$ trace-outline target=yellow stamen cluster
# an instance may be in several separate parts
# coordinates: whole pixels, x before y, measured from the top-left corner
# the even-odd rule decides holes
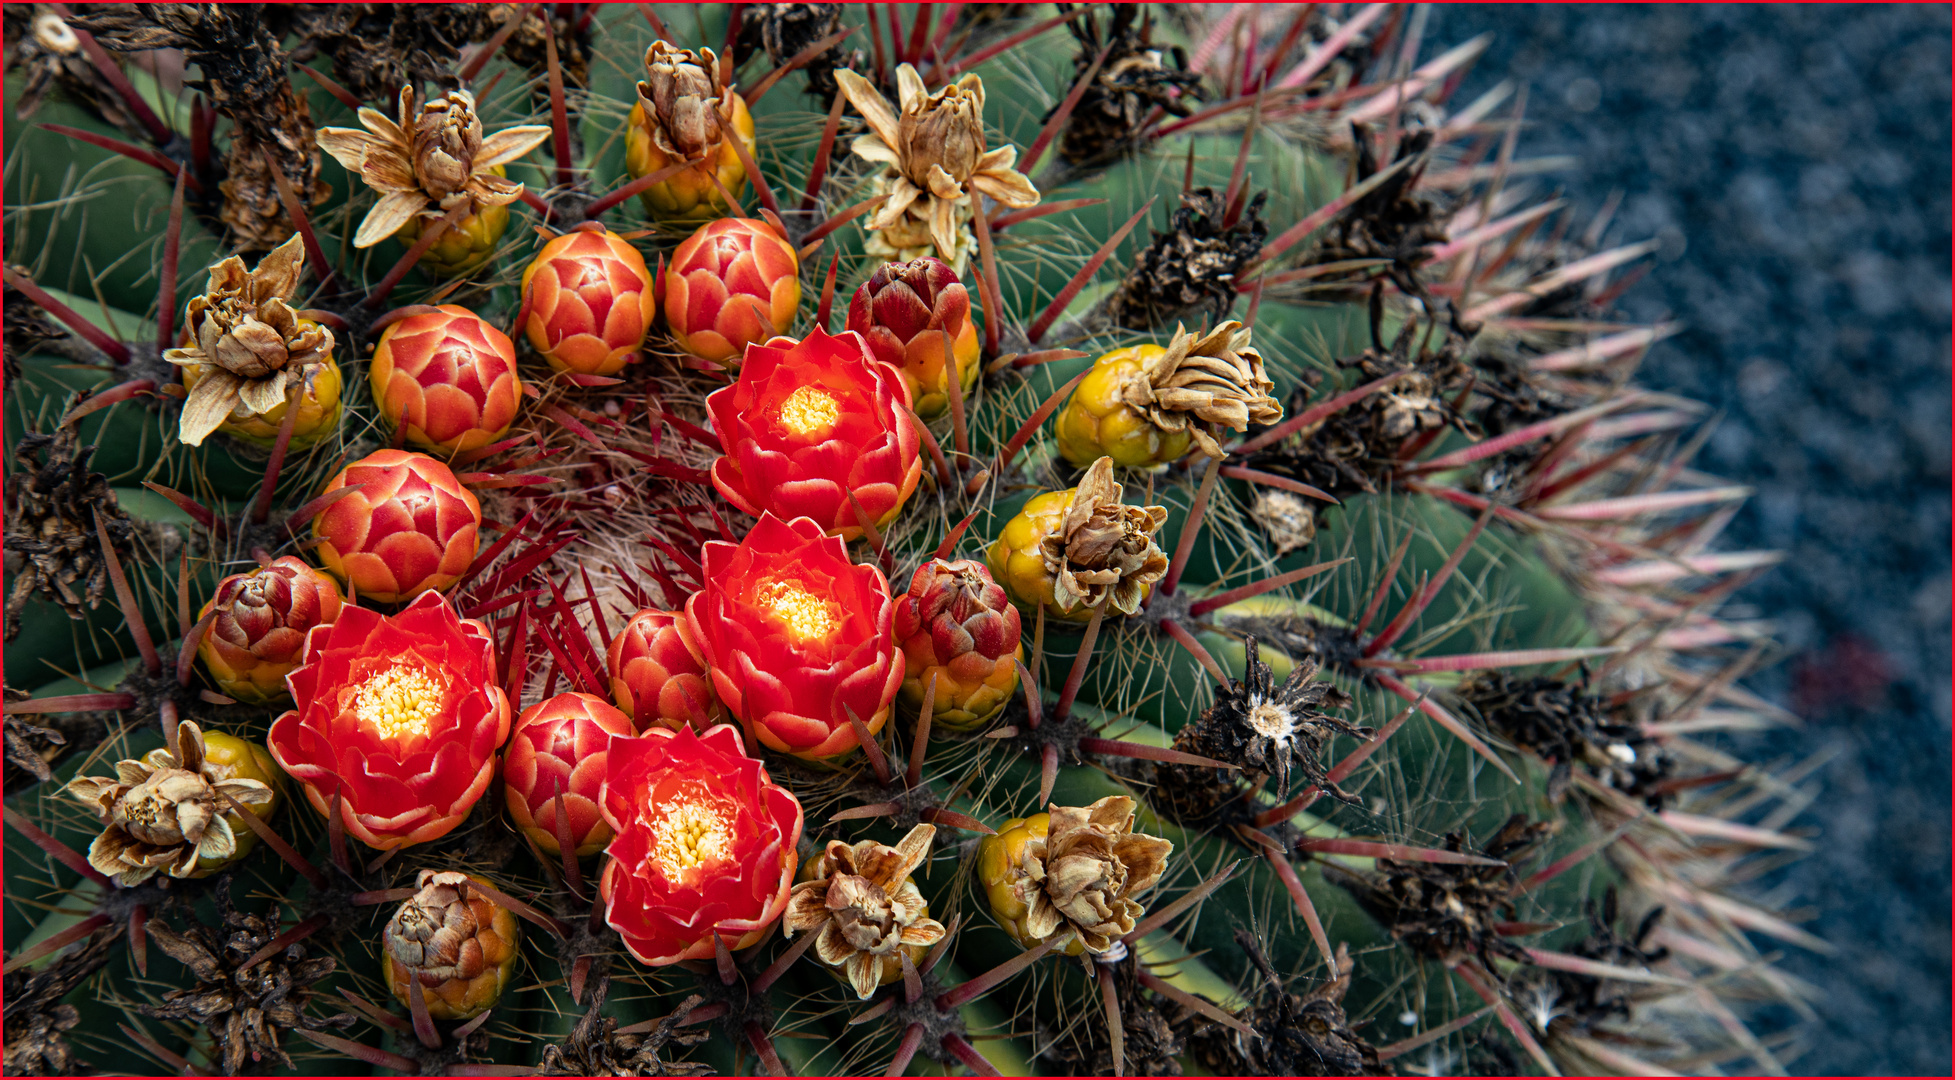
[[[656,837],[648,860],[670,881],[689,881],[703,871],[710,870],[731,859],[732,834],[725,810],[716,803],[695,796],[648,807],[647,823]]]
[[[370,678],[356,692],[353,710],[364,728],[383,738],[396,739],[409,734],[426,736],[430,722],[440,712],[444,702],[444,687],[419,667],[403,664],[398,664]]]
[[[816,387],[802,386],[794,391],[782,404],[779,415],[782,425],[795,435],[806,436],[823,434],[835,427],[840,415],[838,403],[831,395]]]
[[[835,621],[828,603],[790,582],[775,580],[762,587],[758,597],[798,640],[804,641],[827,637],[833,631]]]

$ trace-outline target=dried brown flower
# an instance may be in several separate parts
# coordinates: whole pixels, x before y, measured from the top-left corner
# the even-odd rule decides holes
[[[895,108],[870,82],[849,69],[835,72],[843,92],[867,122],[871,132],[858,137],[851,146],[856,156],[885,164],[876,184],[878,193],[890,196],[868,221],[867,254],[891,261],[911,260],[933,253],[962,275],[975,242],[969,231],[974,193],[989,196],[1010,207],[1036,206],[1041,196],[1028,178],[1013,168],[1018,150],[1009,144],[987,152],[982,119],[984,88],[980,77],[970,73],[931,94],[913,66],[905,63],[897,69],[898,104]]]
[[[84,608],[95,609],[109,586],[108,566],[96,527],[98,519],[116,553],[125,560],[133,550],[135,524],[118,504],[105,476],[88,468],[95,447],[81,447],[75,426],[66,424],[51,434],[30,433],[22,438],[16,453],[17,469],[6,482],[7,509],[4,550],[21,558],[19,567],[7,567],[14,580],[6,604],[5,638],[10,641],[21,632],[20,616],[30,598],[38,593],[58,603],[75,620],[84,618]]]
[[[1170,560],[1153,539],[1167,519],[1168,511],[1162,506],[1136,507],[1122,503],[1123,487],[1112,478],[1112,458],[1103,456],[1090,467],[1082,478],[1061,527],[1040,543],[1046,570],[1054,576],[1054,597],[1062,608],[1092,607],[1106,601],[1114,611],[1131,615],[1137,611],[1148,587],[1165,576]]]
[[[683,49],[655,40],[645,55],[646,79],[638,83],[639,100],[649,120],[653,145],[671,158],[681,160],[714,153],[735,121],[734,89],[720,79],[720,65],[712,49]]]
[[[112,947],[118,942],[123,928],[110,923],[34,970],[12,970],[4,976],[4,1076],[51,1076],[74,1075],[85,1066],[75,1056],[64,1035],[81,1021],[77,1008],[60,1000],[107,963]]]
[[[1241,433],[1252,423],[1270,425],[1282,419],[1282,405],[1268,393],[1274,388],[1259,353],[1250,346],[1252,331],[1233,319],[1203,334],[1190,333],[1179,325],[1165,352],[1144,363],[1142,379],[1131,379],[1121,388],[1124,401],[1165,432],[1190,432],[1203,452],[1216,458],[1225,455],[1213,431],[1222,426]]]
[[[1355,965],[1345,944],[1339,944],[1335,960],[1336,978],[1301,995],[1289,991],[1249,931],[1237,929],[1235,938],[1261,976],[1260,1001],[1236,1015],[1259,1033],[1254,1038],[1191,1013],[1187,1043],[1194,1060],[1217,1075],[1308,1076],[1373,1076],[1386,1074],[1376,1050],[1353,1030],[1341,1003],[1350,986]]]
[[[509,205],[522,195],[523,185],[498,176],[496,169],[530,152],[551,135],[548,126],[529,125],[510,128],[485,137],[472,94],[459,89],[417,105],[412,84],[400,88],[397,124],[375,109],[362,108],[357,115],[365,129],[325,128],[318,132],[319,145],[382,196],[363,220],[353,242],[356,248],[372,247],[409,224],[417,216],[434,220],[466,203],[470,215],[484,208]]]
[[[48,760],[55,748],[66,745],[67,736],[59,731],[32,723],[28,716],[9,714],[4,717],[5,756],[9,766],[22,770],[40,781],[47,781],[51,776]],[[4,699],[10,705],[17,701],[26,700],[30,695],[26,692],[5,686]],[[10,768],[8,780],[13,780]],[[7,788],[15,787],[10,781]]]
[[[1098,954],[1108,951],[1117,939],[1131,931],[1146,908],[1133,897],[1151,887],[1164,872],[1172,842],[1133,831],[1135,802],[1128,796],[1108,796],[1084,808],[1051,806],[1047,836],[1027,842],[1014,862],[1011,889],[1029,908],[1024,927],[1027,938],[1045,941],[1064,928],[1076,934],[1088,952]]]
[[[1268,233],[1260,214],[1268,193],[1254,195],[1236,221],[1227,225],[1228,210],[1223,193],[1204,186],[1182,194],[1168,231],[1157,233],[1107,301],[1107,315],[1115,325],[1144,330],[1157,329],[1205,307],[1217,318],[1236,303],[1239,272],[1261,253]]]
[[[796,932],[819,931],[814,950],[824,964],[842,969],[859,998],[867,1001],[879,986],[901,976],[899,951],[910,950],[914,962],[919,951],[937,943],[947,932],[943,924],[927,917],[925,900],[909,876],[925,859],[936,828],[920,823],[893,847],[868,840],[852,844],[832,839],[814,866],[814,879],[796,884],[783,919],[784,934],[791,938]]]
[[[1557,803],[1567,792],[1575,767],[1583,770],[1605,785],[1645,801],[1651,809],[1660,809],[1668,797],[1660,785],[1672,775],[1675,761],[1658,740],[1644,734],[1631,718],[1614,714],[1599,697],[1581,687],[1545,677],[1521,679],[1501,671],[1479,673],[1459,686],[1456,693],[1492,730],[1552,764],[1546,793]]]
[[[710,1039],[710,1030],[702,1028],[691,1030],[682,1027],[692,1010],[706,1001],[700,994],[689,995],[651,1031],[640,1034],[620,1034],[618,1020],[601,1014],[611,980],[608,973],[598,978],[586,1012],[563,1043],[545,1046],[538,1069],[540,1076],[631,1076],[650,1077],[707,1075],[712,1070],[703,1062],[668,1061],[662,1056],[669,1047],[688,1048]]]
[[[1074,58],[1075,80],[1084,76],[1104,45],[1107,55],[1094,79],[1078,99],[1057,149],[1066,162],[1081,169],[1104,166],[1135,151],[1144,139],[1143,125],[1156,108],[1175,116],[1189,116],[1191,102],[1198,101],[1202,79],[1200,73],[1187,71],[1180,48],[1164,51],[1152,42],[1152,17],[1142,18],[1145,5],[1114,5],[1103,39],[1099,22],[1091,13],[1068,24],[1068,29],[1082,46]]]
[[[356,1018],[347,1012],[324,1018],[308,1013],[307,1003],[318,994],[313,985],[334,971],[337,962],[329,956],[308,957],[305,945],[297,942],[247,968],[242,965],[282,932],[275,916],[241,914],[232,908],[228,881],[213,891],[221,920],[219,927],[196,922],[180,934],[158,917],[146,924],[149,935],[166,954],[189,968],[197,984],[167,992],[161,1004],[138,1006],[145,1014],[162,1019],[187,1021],[207,1028],[219,1048],[223,1075],[237,1076],[248,1062],[272,1058],[289,1070],[296,1066],[280,1044],[282,1032],[352,1026]]]
[[[247,272],[241,259],[234,255],[210,268],[206,292],[190,300],[186,310],[186,328],[192,337],[189,346],[164,351],[165,361],[189,369],[186,380],[194,382],[179,418],[179,438],[188,445],[198,445],[235,413],[241,418],[268,413],[286,403],[288,395],[301,385],[309,367],[330,361],[334,344],[332,331],[298,315],[291,306],[303,268],[305,252],[296,234]]]
[[[222,770],[206,761],[205,737],[195,722],[185,720],[178,725],[176,750],[156,749],[141,759],[125,759],[116,763],[117,778],[77,777],[66,786],[65,793],[95,811],[106,827],[88,849],[89,864],[124,887],[137,885],[161,871],[179,879],[196,875],[200,860],[227,860],[237,851],[237,839],[226,816],[232,812],[220,792],[247,806],[269,803],[274,791],[261,780],[225,777]]]
[[[755,51],[764,51],[773,65],[780,66],[816,42],[840,29],[843,5],[836,3],[758,3],[747,5],[742,12],[739,37],[734,47],[734,65],[737,71]],[[807,92],[830,104],[840,89],[834,73],[837,66],[861,66],[868,58],[860,49],[842,56],[832,47],[805,64],[802,69],[807,78]]]
[[[423,85],[448,77],[458,66],[462,46],[485,40],[493,31],[489,5],[472,3],[442,4],[347,3],[294,5],[292,32],[303,44],[292,53],[292,60],[307,61],[320,52],[331,58],[334,78],[359,100],[385,103],[403,85]]]

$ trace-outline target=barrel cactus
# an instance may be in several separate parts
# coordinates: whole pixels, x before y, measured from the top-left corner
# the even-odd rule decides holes
[[[1759,863],[1799,851],[1800,789],[1706,738],[1786,718],[1743,688],[1764,631],[1719,613],[1734,584],[1775,558],[1716,545],[1744,490],[1688,468],[1707,410],[1632,383],[1638,357],[1671,327],[1626,323],[1614,305],[1651,245],[1612,247],[1515,183],[1517,102],[1451,97],[1485,40],[1435,48],[1405,5],[403,5],[356,51],[345,20],[232,5],[9,6],[7,138],[7,1071],[590,1074],[1621,1072],[1778,1069],[1766,1000],[1805,1005],[1769,950],[1824,947],[1746,883]],[[246,679],[215,659],[240,580],[255,572],[338,585]],[[462,319],[510,392],[457,436],[397,402],[484,392],[402,359],[402,341]],[[297,351],[308,371],[334,372],[331,409],[256,368]],[[726,229],[781,249],[767,266],[692,251]],[[197,378],[239,391],[221,418]],[[699,326],[756,327],[705,350]]]

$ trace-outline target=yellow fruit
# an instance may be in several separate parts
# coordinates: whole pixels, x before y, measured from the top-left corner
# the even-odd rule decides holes
[[[1056,427],[1059,452],[1074,465],[1087,466],[1103,455],[1112,457],[1116,465],[1129,468],[1153,468],[1175,461],[1187,454],[1194,440],[1188,432],[1165,432],[1124,400],[1128,384],[1147,385],[1143,369],[1147,361],[1165,354],[1166,349],[1156,344],[1141,344],[1109,352],[1098,359],[1057,416]]]
[[[336,362],[330,358],[309,372],[298,405],[299,410],[290,447],[294,450],[309,447],[335,431],[341,418],[342,375]],[[279,428],[290,405],[288,401],[263,414],[253,414],[242,417],[234,410],[218,430],[247,443],[269,449],[275,444]],[[195,365],[182,368],[185,390],[193,389],[214,366]],[[302,326],[310,321],[301,319]]]
[[[651,217],[664,221],[684,220],[707,221],[727,215],[731,209],[712,178],[715,171],[721,185],[738,200],[744,194],[748,181],[745,167],[731,140],[721,139],[715,163],[711,158],[641,192],[641,199]],[[626,164],[633,177],[643,177],[678,162],[656,147],[642,103],[634,105],[628,118],[626,133]],[[732,131],[751,156],[755,151],[754,120],[744,101],[736,93],[733,97]],[[709,165],[715,165],[713,172],[706,171]]]
[[[1041,813],[1026,818],[1009,820],[993,835],[981,838],[978,851],[977,874],[993,913],[1002,928],[1021,946],[1029,950],[1044,944],[1046,940],[1029,936],[1024,926],[1031,907],[1019,897],[1021,892],[1030,892],[1022,884],[1025,849],[1029,843],[1047,839],[1051,814]],[[1071,940],[1055,951],[1068,956],[1079,956],[1084,950],[1084,943],[1063,921],[1058,932],[1071,935]]]

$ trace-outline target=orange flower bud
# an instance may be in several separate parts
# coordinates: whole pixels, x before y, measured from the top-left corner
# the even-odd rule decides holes
[[[612,640],[607,661],[612,696],[640,733],[654,726],[676,729],[689,724],[701,731],[728,718],[707,674],[705,659],[682,613],[647,610],[638,612]]]
[[[445,455],[489,445],[505,434],[516,415],[523,394],[512,340],[463,306],[442,304],[439,311],[411,316],[386,327],[368,366],[373,396],[389,426],[405,426],[408,443]]]
[[[792,245],[767,221],[725,217],[701,227],[677,248],[659,283],[665,315],[676,340],[693,355],[710,362],[738,367],[747,345],[762,343],[791,329],[801,297],[798,256]]]
[[[641,254],[622,238],[599,226],[575,229],[546,243],[524,273],[521,284],[524,314],[522,324],[529,342],[555,370],[594,375],[613,375],[642,347],[656,309],[652,276]]]
[[[423,454],[388,449],[378,451],[345,468],[324,487],[328,493],[353,484],[363,489],[330,505],[313,520],[313,533],[322,541],[317,552],[326,569],[360,596],[384,603],[402,602],[428,590],[445,590],[458,582],[476,556],[482,515],[476,498],[445,464]]]
[[[504,756],[505,794],[513,822],[549,855],[561,854],[556,813],[556,796],[561,792],[574,853],[578,858],[594,854],[612,839],[612,830],[599,816],[598,802],[611,735],[631,736],[635,734],[627,716],[598,697],[581,693],[562,693],[522,710]]]
[[[334,622],[344,602],[335,580],[295,557],[286,556],[261,569],[224,578],[198,616],[216,615],[197,651],[219,692],[251,704],[268,704],[288,698],[285,675],[298,666],[308,631],[313,627]]]

